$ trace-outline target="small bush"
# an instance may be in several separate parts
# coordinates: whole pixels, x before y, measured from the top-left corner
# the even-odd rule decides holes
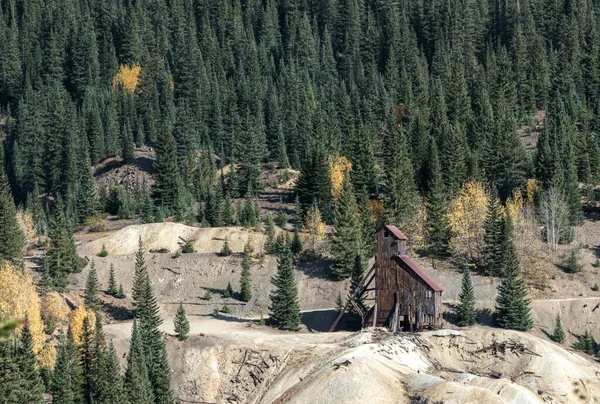
[[[121,284],[120,283],[119,288],[117,294],[114,296],[119,299],[124,299],[126,296],[123,289],[123,285]]]
[[[265,321],[263,313],[261,313],[260,316],[258,323],[259,325],[264,326],[266,323],[266,321]]]
[[[207,290],[202,298],[204,300],[208,301],[212,300],[212,296],[213,297],[211,292]]]
[[[600,285],[599,287],[598,283],[596,283],[591,287],[592,291],[599,291],[600,289]]]
[[[99,257],[106,257],[108,256],[108,252],[105,245],[103,243],[101,251],[96,255]]]
[[[99,216],[93,216],[95,217],[88,218],[85,223],[89,228],[91,232],[102,232],[106,230],[106,220],[103,218]]]
[[[213,310],[213,315],[215,315],[215,316],[219,314],[220,312],[220,311],[219,307],[215,307]]]
[[[181,253],[186,254],[191,253],[195,253],[196,251],[191,241],[190,240],[182,239],[184,243],[181,250]]]
[[[571,346],[576,349],[592,355],[596,354],[598,348],[597,343],[587,329],[584,334],[577,336],[578,341]]]
[[[227,314],[231,313],[231,309],[228,305],[224,305],[221,309],[220,312],[226,314]]]
[[[596,268],[600,267],[600,260],[598,257],[593,264],[592,262],[592,266]]]
[[[233,297],[233,289],[231,283],[229,282],[226,289],[225,290],[222,296],[224,298],[229,298]]]
[[[174,259],[176,259],[180,257],[181,255],[181,251],[177,251],[172,257]]]

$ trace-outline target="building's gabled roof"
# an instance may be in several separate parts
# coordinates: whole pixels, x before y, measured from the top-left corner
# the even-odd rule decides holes
[[[385,228],[389,231],[396,240],[408,240],[407,238],[396,226],[392,225],[387,225]]]
[[[405,264],[419,277],[432,289],[438,293],[444,290],[432,280],[411,258],[406,255],[400,255],[395,258],[400,260]]]

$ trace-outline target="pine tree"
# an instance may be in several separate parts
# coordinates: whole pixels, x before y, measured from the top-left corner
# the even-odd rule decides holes
[[[22,394],[20,402],[27,403],[36,403],[41,404],[45,402],[44,397],[44,386],[38,369],[36,356],[34,350],[34,342],[26,317],[24,326],[21,332],[20,341],[17,360],[22,378],[22,384],[21,388]]]
[[[134,313],[138,328],[137,332],[141,341],[141,350],[146,359],[145,366],[152,389],[152,394],[156,403],[167,404],[173,402],[172,391],[170,387],[170,372],[166,354],[166,349],[159,327],[162,323],[159,313],[158,304],[151,286],[149,275],[147,271],[144,255],[144,248],[140,238],[136,260],[132,293]],[[145,391],[138,391],[140,399],[146,399]],[[141,365],[137,363],[136,368]]]
[[[300,315],[297,286],[294,272],[293,257],[289,246],[286,244],[280,253],[278,259],[278,271],[276,276],[272,278],[271,282],[275,286],[275,290],[270,294],[271,304],[270,310],[271,312],[271,317],[278,328],[289,330],[296,330],[300,324]]]
[[[495,276],[501,276],[504,263],[504,255],[505,251],[503,249],[505,241],[502,234],[503,220],[502,208],[496,194],[495,189],[492,185],[487,210],[487,212],[484,224],[484,243],[482,253],[483,265],[487,274]]]
[[[7,260],[14,261],[22,258],[22,251],[25,245],[25,237],[18,224],[16,217],[16,211],[8,180],[1,166],[0,169],[0,260]]]
[[[85,299],[85,306],[90,309],[94,310],[98,310],[100,307],[101,301],[99,297],[100,283],[97,274],[94,261],[92,261],[86,283],[84,295]]]
[[[335,207],[334,222],[335,227],[332,242],[332,251],[335,261],[334,272],[337,278],[341,279],[346,278],[351,274],[354,264],[354,259],[356,251],[356,246],[362,242],[361,237],[361,229],[353,187],[348,176],[344,178],[343,185]]]
[[[114,296],[120,299],[124,299],[126,296],[125,292],[124,294],[123,285],[121,284],[120,283],[119,288],[117,294]]]
[[[302,253],[303,249],[303,243],[301,238],[300,237],[299,231],[297,226],[294,227],[294,232],[290,248],[294,256],[297,257]]]
[[[463,274],[461,290],[459,295],[458,320],[458,324],[461,326],[469,326],[476,323],[475,298],[471,275],[469,268],[465,267],[463,270]]]
[[[176,148],[175,139],[170,130],[162,132],[158,140],[156,150],[156,159],[153,163],[155,183],[153,192],[153,196],[158,206],[162,207],[170,213],[174,213],[178,206],[180,199],[180,185],[179,170],[177,165]]]
[[[58,403],[73,404],[80,403],[79,398],[75,393],[75,389],[73,377],[72,360],[71,356],[70,356],[66,341],[62,341],[58,348],[58,352],[53,377],[53,382],[51,388],[53,399],[53,401]]]
[[[105,386],[105,389],[102,396],[103,402],[114,404],[123,404],[127,403],[126,396],[123,385],[123,378],[121,375],[121,370],[116,351],[112,342],[108,346],[106,357],[105,367],[102,371],[101,378]]]
[[[181,302],[180,301],[174,320],[174,329],[177,336],[180,341],[184,341],[188,339],[190,329],[189,322],[186,317],[185,311]]]
[[[557,313],[556,318],[555,327],[552,335],[552,339],[556,342],[560,343],[561,344],[564,342],[565,338],[565,332],[562,325],[561,318],[559,313]]]
[[[530,300],[519,267],[519,262],[514,245],[512,223],[510,215],[507,215],[503,223],[502,232],[504,241],[503,246],[504,251],[502,267],[502,277],[501,282],[498,287],[498,295],[496,299],[496,323],[503,328],[525,331],[531,328],[533,324],[530,312]]]
[[[222,296],[224,298],[232,298],[234,293],[233,290],[231,283],[232,282],[228,282],[228,284]]]
[[[265,224],[265,234],[267,238],[265,244],[266,252],[270,254],[276,252],[274,251],[275,241],[275,227],[273,219],[271,215],[268,215]]]
[[[232,251],[229,245],[227,237],[224,242],[221,250],[220,253],[221,256],[230,256],[232,253]]]
[[[141,334],[138,329],[137,320],[134,319],[130,347],[125,375],[124,387],[128,398],[127,402],[145,404],[154,404],[155,402],[151,383],[149,377]]]
[[[51,217],[48,236],[50,240],[44,259],[53,287],[59,290],[64,290],[68,284],[68,274],[81,271],[85,265],[85,261],[78,256],[73,238],[64,214],[62,202],[59,200],[54,209]]]
[[[118,289],[115,277],[115,273],[114,266],[112,263],[110,266],[109,274],[108,289],[107,293],[112,296],[116,297],[118,294]]]
[[[447,204],[443,185],[440,165],[435,141],[430,141],[429,157],[430,159],[428,193],[426,208],[427,208],[426,238],[429,249],[433,256],[438,257],[444,257],[448,252],[448,247],[450,236],[447,220]]]
[[[251,261],[249,244],[247,244],[244,249],[244,254],[242,262],[242,269],[240,283],[240,290],[241,300],[245,302],[249,302],[252,297],[251,280],[251,275],[250,271],[251,267]]]
[[[339,292],[336,301],[336,309],[339,313],[340,312],[343,310],[344,306],[344,302],[342,297],[341,292]]]

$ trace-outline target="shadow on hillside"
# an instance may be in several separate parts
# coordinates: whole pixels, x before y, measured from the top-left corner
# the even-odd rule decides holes
[[[108,314],[111,318],[117,321],[123,321],[130,320],[134,318],[132,311],[124,307],[115,305],[111,302],[107,302],[103,301],[102,304],[102,310]]]
[[[458,304],[450,303],[443,303],[447,310],[442,313],[443,320],[450,324],[458,326]],[[477,324],[489,326],[494,326],[494,313],[488,307],[483,309],[476,309],[476,320]]]
[[[103,166],[94,172],[94,177],[100,176],[108,172],[122,167],[126,165],[125,161],[119,158],[118,159],[114,159],[108,162]],[[140,156],[135,158],[135,166],[140,170],[144,172],[152,174],[153,172],[153,161],[150,157]]]
[[[331,309],[322,310],[306,312],[302,312],[301,319],[302,324],[306,326],[309,331],[314,332],[328,332],[336,319],[339,313],[337,310]],[[358,331],[361,327],[360,317],[354,314],[346,313],[336,328],[336,331]]]
[[[308,260],[303,260],[297,263],[297,269],[306,275],[311,278],[317,278],[334,281],[336,280],[332,273],[331,268],[334,262],[333,260],[328,258],[322,257],[315,257]]]

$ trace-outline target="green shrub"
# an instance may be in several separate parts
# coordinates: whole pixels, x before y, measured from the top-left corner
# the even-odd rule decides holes
[[[108,256],[108,252],[105,245],[103,243],[101,251],[96,255],[99,257],[106,257]]]
[[[211,292],[207,290],[204,295],[203,298],[203,300],[209,301],[212,300],[212,296],[213,297]]]
[[[224,305],[221,309],[220,312],[226,314],[227,314],[231,313],[231,309],[228,305]]]
[[[226,256],[230,256],[232,253],[232,251],[229,245],[228,240],[226,238],[222,248],[220,252],[220,255],[226,257]]]
[[[596,283],[591,287],[592,291],[599,291],[600,289],[600,285],[599,287],[598,283]]]

